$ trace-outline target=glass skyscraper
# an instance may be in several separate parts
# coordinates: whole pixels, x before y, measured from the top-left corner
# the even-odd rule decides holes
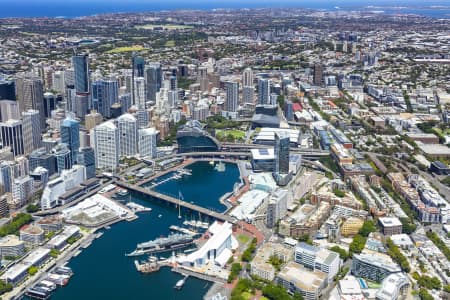
[[[286,132],[275,132],[275,146],[274,150],[275,156],[275,174],[289,174],[289,161],[290,139],[290,135]]]
[[[77,55],[72,56],[72,63],[74,70],[74,77],[75,75],[74,81],[76,92],[84,94],[85,93],[89,93],[89,76],[88,59],[88,55],[86,54],[81,54]]]
[[[79,149],[80,145],[80,136],[79,138],[80,132],[79,123],[77,120],[66,118],[61,124],[61,142],[67,145],[68,148],[71,152],[71,156],[72,162],[75,162],[77,158],[77,153]]]

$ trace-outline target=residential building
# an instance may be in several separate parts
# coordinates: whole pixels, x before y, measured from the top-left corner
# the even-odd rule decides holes
[[[155,128],[144,128],[138,130],[138,143],[139,155],[142,157],[146,157],[155,158],[157,154],[157,137],[159,133]]]
[[[364,253],[359,254],[353,254],[353,258],[352,262],[351,271],[354,276],[366,278],[377,282],[381,282],[385,278],[391,274],[397,273],[401,272],[401,268],[395,263],[392,260],[389,256],[383,254],[375,253],[370,254]]]
[[[96,161],[96,167],[101,169],[104,168],[114,169],[119,165],[120,147],[119,132],[117,127],[112,121],[108,121],[97,126],[92,130],[91,138],[92,140],[91,144],[94,148]]]
[[[117,120],[117,124],[119,133],[120,145],[120,156],[135,156],[138,152],[138,131],[137,120],[133,115],[129,114],[122,114]]]
[[[380,217],[378,220],[383,231],[384,235],[388,236],[396,234],[401,234],[402,232],[402,224],[398,218],[394,217]]]

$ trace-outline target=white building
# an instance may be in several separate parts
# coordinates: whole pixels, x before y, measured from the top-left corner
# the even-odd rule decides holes
[[[209,263],[213,263],[220,266],[224,266],[232,254],[232,249],[237,247],[237,243],[232,236],[232,224],[226,222],[222,224],[215,222],[210,226],[209,231],[212,235],[201,248],[185,257],[180,258],[180,264],[191,267],[201,267]]]
[[[117,167],[119,163],[120,144],[119,141],[119,132],[116,126],[112,121],[102,123],[94,128],[91,134],[91,138],[92,140],[91,144],[93,147],[95,152],[96,168],[109,168],[113,169]]]
[[[67,170],[63,170],[62,174],[61,172],[61,177],[65,183],[65,187],[66,191],[71,189],[81,184],[82,182],[86,180],[86,169],[84,166],[80,165],[74,165],[71,169]]]
[[[41,207],[43,210],[50,209],[56,206],[58,202],[58,198],[66,192],[64,180],[60,177],[50,181],[49,181],[44,189],[43,194],[41,198]]]
[[[295,261],[300,264],[306,267],[315,271],[319,271],[323,272],[327,274],[328,282],[331,282],[339,271],[341,263],[339,256],[336,252],[330,251],[326,249],[321,249],[317,247],[301,242],[296,246],[295,251]]]
[[[120,142],[120,152],[121,156],[133,156],[137,154],[137,147],[138,133],[137,120],[133,115],[129,114],[124,114],[117,118],[119,134]]]
[[[284,217],[287,211],[287,201],[288,195],[287,190],[281,189],[277,189],[271,196],[269,200],[267,208],[266,223],[269,228],[274,227],[277,222],[283,217]]]
[[[30,176],[24,176],[24,177],[17,179],[14,180],[12,184],[12,200],[16,208],[22,207],[31,197],[34,191],[33,180]]]
[[[35,110],[29,110],[25,112],[22,112],[23,128],[23,132],[24,154],[30,154],[34,150],[40,147],[41,139],[41,124],[39,111]]]
[[[138,142],[139,155],[142,157],[148,157],[155,158],[157,154],[157,137],[159,133],[155,128],[145,128],[143,129],[139,129],[138,134],[139,137]]]

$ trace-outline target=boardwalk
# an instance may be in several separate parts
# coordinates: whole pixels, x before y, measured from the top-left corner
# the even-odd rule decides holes
[[[203,215],[205,215],[217,220],[231,222],[229,223],[234,223],[235,219],[230,216],[215,212],[197,205],[186,202],[167,195],[156,192],[157,191],[150,190],[140,186],[133,185],[119,181],[115,181],[117,185],[129,190],[135,191],[140,193],[146,195],[162,200],[175,205],[179,205],[184,208],[187,209],[198,212]]]

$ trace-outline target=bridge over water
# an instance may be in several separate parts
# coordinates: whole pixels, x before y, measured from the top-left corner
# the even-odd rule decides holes
[[[168,203],[172,204],[176,206],[180,205],[182,208],[197,212],[202,215],[207,216],[213,219],[221,221],[226,221],[231,223],[235,223],[235,219],[228,215],[222,214],[194,204],[172,197],[141,186],[133,185],[120,181],[116,181],[115,184],[130,191],[134,191],[144,195],[149,196]]]

